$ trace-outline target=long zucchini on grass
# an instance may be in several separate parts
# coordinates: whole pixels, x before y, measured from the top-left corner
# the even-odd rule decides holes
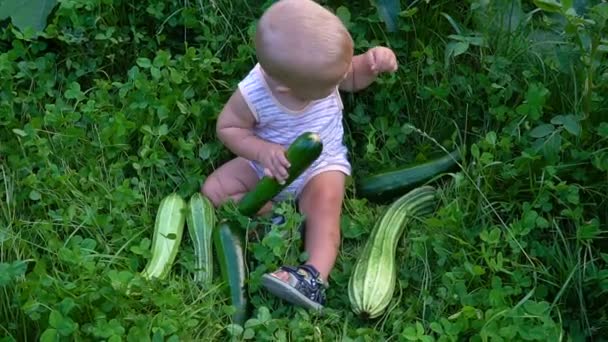
[[[395,287],[397,270],[396,259],[396,249],[401,236],[407,225],[416,217],[421,217],[430,213],[436,204],[436,193],[434,188],[430,186],[422,186],[411,191],[399,198],[388,207],[379,221],[377,221],[365,246],[358,258],[348,284],[348,294],[352,309],[357,314],[364,318],[375,318],[382,314],[391,301]]]
[[[286,157],[291,165],[288,171],[289,176],[283,184],[279,184],[277,180],[269,177],[265,177],[257,183],[257,185],[242,198],[238,204],[238,208],[241,213],[246,216],[253,216],[270,200],[291,183],[299,176],[318,158],[322,151],[323,145],[319,135],[311,132],[305,132],[298,137],[289,147],[286,152]]]
[[[460,161],[461,157],[459,150],[455,150],[449,154],[418,165],[405,167],[391,171],[378,173],[362,179],[357,182],[357,196],[375,200],[389,200],[406,192],[456,165],[457,161]]]
[[[238,223],[234,221],[221,220],[213,233],[213,238],[221,273],[222,278],[228,286],[230,304],[234,306],[236,310],[232,317],[234,323],[242,325],[246,321],[248,312],[248,302],[246,294],[245,282],[247,275],[244,256],[244,235],[243,230],[238,227]]]
[[[141,275],[148,279],[155,278],[164,279],[168,274],[177,254],[182,238],[185,220],[187,206],[184,200],[176,193],[172,193],[161,200],[156,216],[152,244],[151,248],[152,256]]]
[[[211,284],[213,276],[212,239],[212,235],[216,222],[215,209],[210,200],[199,192],[191,196],[189,203],[189,211],[186,219],[189,233],[191,239],[193,244],[195,257],[195,264],[194,281],[204,288],[208,288]]]

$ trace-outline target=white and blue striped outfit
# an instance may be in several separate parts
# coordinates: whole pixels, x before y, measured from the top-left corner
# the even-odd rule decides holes
[[[280,104],[273,95],[263,75],[260,65],[258,63],[239,84],[239,89],[255,118],[257,123],[254,129],[255,134],[262,139],[281,145],[287,148],[298,136],[307,131],[319,134],[323,145],[323,150],[319,158],[292,183],[278,195],[275,197],[274,201],[286,200],[291,195],[297,198],[309,179],[322,172],[332,170],[339,170],[347,175],[351,175],[351,166],[348,159],[348,151],[343,142],[343,134],[342,113],[343,105],[337,88],[332,94],[325,98],[313,101],[302,110],[293,111]],[[264,176],[262,164],[256,161],[249,161],[260,179]]]

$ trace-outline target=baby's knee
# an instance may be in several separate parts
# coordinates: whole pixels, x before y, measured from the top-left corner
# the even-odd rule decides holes
[[[308,209],[309,215],[328,216],[335,216],[340,214],[343,200],[343,192],[335,187],[321,187],[314,189],[316,190],[304,198],[307,203],[302,203],[304,207]]]
[[[224,201],[226,196],[223,192],[221,184],[219,180],[216,176],[212,175],[208,176],[201,187],[201,193],[206,197],[217,207]]]
[[[315,193],[313,197],[313,201],[320,203],[320,205],[333,207],[341,204],[343,199],[343,192],[340,190],[333,187],[328,187],[326,188],[321,188]]]
[[[340,205],[343,200],[343,195],[344,193],[342,188],[334,186],[316,186],[310,195],[311,202],[316,203],[320,206],[333,206]]]

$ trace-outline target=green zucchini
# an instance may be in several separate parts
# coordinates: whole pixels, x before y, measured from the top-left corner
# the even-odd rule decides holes
[[[362,252],[358,257],[349,280],[348,289],[348,295],[352,310],[363,318],[372,319],[380,316],[391,302],[396,282],[397,267],[396,262],[396,249],[401,236],[406,226],[415,218],[430,214],[436,204],[436,190],[430,186],[423,186],[412,190],[395,201],[386,209],[380,220],[376,222]]]
[[[195,257],[195,262],[194,281],[204,288],[209,288],[212,282],[213,274],[212,241],[212,235],[216,222],[215,209],[211,201],[201,193],[197,192],[191,196],[189,203],[189,211],[186,218],[189,234],[193,244]]]
[[[176,193],[172,193],[161,200],[156,216],[151,249],[152,256],[141,275],[148,279],[155,278],[164,279],[168,274],[177,254],[182,238],[185,221],[187,206],[185,201]]]
[[[409,166],[391,171],[378,173],[364,178],[357,182],[357,196],[374,200],[391,200],[396,197],[402,195],[409,190],[422,184],[432,178],[456,165],[461,158],[459,150],[456,150],[446,155],[415,166]]]
[[[288,170],[289,176],[283,184],[279,184],[277,180],[267,176],[261,179],[252,190],[247,193],[238,203],[238,208],[239,212],[246,216],[250,217],[254,215],[270,200],[291,183],[299,176],[318,158],[322,151],[323,145],[319,135],[315,133],[305,132],[298,137],[289,147],[286,152],[286,157],[291,165]]]
[[[247,318],[248,312],[248,303],[245,285],[247,274],[244,255],[244,233],[236,221],[221,220],[213,232],[214,247],[216,251],[222,278],[226,283],[231,305],[235,306],[236,310],[232,317],[234,323],[243,325]]]
[[[223,281],[227,284],[230,297],[230,303],[237,309],[232,319],[235,323],[243,325],[246,320],[248,313],[248,303],[246,295],[246,282],[247,273],[244,254],[245,231],[234,221],[222,220],[215,229],[213,235],[214,245],[217,255]],[[263,177],[252,190],[242,197],[237,206],[238,211],[245,216],[251,217],[258,213],[263,206],[290,184],[320,156],[323,147],[319,134],[306,132],[297,137],[286,151],[286,157],[291,165],[288,170],[289,176],[283,184],[279,184],[274,178]]]

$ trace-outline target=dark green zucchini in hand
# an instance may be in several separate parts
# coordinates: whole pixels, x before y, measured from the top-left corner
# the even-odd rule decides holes
[[[251,217],[257,213],[264,205],[278,194],[299,176],[318,158],[322,151],[323,145],[319,135],[315,133],[305,132],[298,137],[289,147],[286,152],[286,157],[291,165],[288,171],[289,176],[282,185],[276,179],[266,176],[260,180],[255,187],[244,196],[238,203],[238,209],[243,215]]]
[[[245,283],[247,275],[244,253],[245,245],[244,232],[238,225],[237,221],[221,220],[213,232],[214,248],[216,252],[217,258],[221,273],[221,277],[226,283],[231,305],[235,307],[236,311],[232,317],[234,323],[241,325],[245,323],[248,313],[248,300],[247,300]]]
[[[378,173],[364,178],[357,182],[357,196],[377,200],[384,200],[389,201],[394,197],[399,196],[429,180],[439,174],[448,170],[457,164],[461,157],[459,150],[455,150],[449,154],[417,165],[405,167],[391,171]]]

